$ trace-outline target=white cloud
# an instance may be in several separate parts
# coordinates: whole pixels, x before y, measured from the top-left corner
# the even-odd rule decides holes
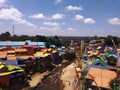
[[[63,14],[58,13],[54,15],[53,14],[52,19],[60,19],[65,18],[65,15]]]
[[[42,24],[49,26],[59,26],[60,24],[56,22],[45,22]]]
[[[67,28],[67,31],[63,32],[66,33],[64,34],[65,36],[78,36],[79,34],[79,32],[75,28],[71,28],[71,27]],[[66,35],[65,34],[66,34]]]
[[[1,9],[0,12],[0,18],[5,19],[14,19],[15,21],[16,18],[20,18],[24,15],[15,8],[11,7],[10,9]]]
[[[35,25],[27,21],[20,18],[15,19],[17,20],[13,20],[21,24],[28,25],[26,26],[37,27]]]
[[[43,34],[42,35],[48,36],[52,36],[59,35],[59,36],[63,34],[61,28],[57,26],[58,27],[40,27],[39,31],[43,31],[39,33]]]
[[[45,18],[44,14],[41,13],[34,15],[28,17],[32,18],[41,19],[45,19]]]
[[[59,3],[63,1],[61,0],[55,0],[55,3]]]
[[[4,5],[6,5],[4,4],[8,1],[6,0],[0,0],[0,7]]]
[[[54,36],[56,35],[61,36],[78,36],[79,35],[77,30],[73,28],[68,28],[64,29],[58,26],[56,27],[57,26],[53,27],[40,27],[39,31],[43,31],[39,33],[43,34],[41,35]],[[72,34],[71,35],[71,33],[72,33]]]
[[[114,18],[112,18],[108,20],[108,23],[115,25],[120,25],[120,19],[116,17]]]
[[[74,31],[76,29],[72,28],[69,28],[66,30],[70,31]]]
[[[95,23],[95,20],[91,18],[86,18],[85,20],[84,18],[84,23],[88,24],[92,24]]]
[[[81,15],[75,15],[74,20],[83,20],[85,18]]]
[[[17,22],[18,23],[23,24],[28,26],[35,27],[35,25],[21,18],[24,16],[20,11],[13,7],[12,7],[8,9],[4,9],[4,8],[0,10],[0,19],[12,20]]]
[[[78,11],[83,10],[82,6],[76,7],[78,6],[74,6],[70,5],[65,8],[69,11]]]

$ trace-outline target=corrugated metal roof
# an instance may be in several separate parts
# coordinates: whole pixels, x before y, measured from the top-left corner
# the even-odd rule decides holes
[[[27,44],[33,45],[37,45],[37,42],[30,42]]]
[[[8,44],[6,42],[0,41],[0,46],[6,46]]]
[[[25,44],[27,42],[25,41],[20,42],[18,41],[0,41],[0,46],[9,46],[7,45],[14,46],[20,46]],[[28,42],[28,44],[33,45],[37,45],[41,47],[45,47],[45,42]]]

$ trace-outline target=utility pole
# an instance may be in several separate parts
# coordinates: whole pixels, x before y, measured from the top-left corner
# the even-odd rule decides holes
[[[82,39],[80,48],[81,50],[81,55],[83,53],[84,49],[84,41]]]

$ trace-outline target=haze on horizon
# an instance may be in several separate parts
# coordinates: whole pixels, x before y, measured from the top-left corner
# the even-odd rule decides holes
[[[28,0],[0,0],[0,33],[2,33],[8,31],[11,33],[13,32],[13,24],[14,26],[15,34],[20,35],[36,35],[53,36],[57,35],[58,36],[103,36],[111,35],[118,36],[119,38],[120,32],[120,14],[119,10],[120,6],[120,0]]]

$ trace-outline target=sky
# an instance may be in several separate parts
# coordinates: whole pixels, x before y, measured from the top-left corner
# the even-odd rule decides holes
[[[4,33],[4,32],[8,31],[12,34],[13,34],[13,30],[16,35],[26,35],[33,36],[37,35],[50,36],[56,36],[54,35],[61,36],[106,36],[111,35],[120,37],[120,0],[0,0],[0,33]]]

